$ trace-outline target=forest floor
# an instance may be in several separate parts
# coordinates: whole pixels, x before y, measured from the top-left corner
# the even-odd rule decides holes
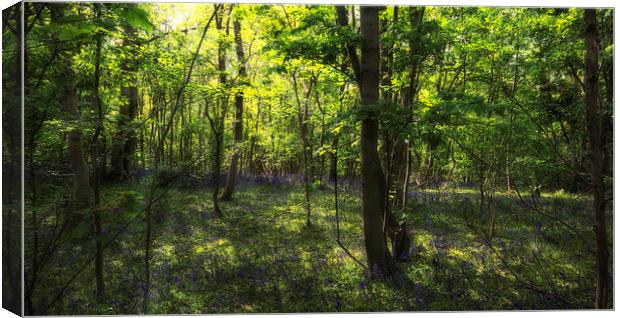
[[[409,207],[397,215],[408,222],[412,242],[410,260],[400,264],[404,279],[400,287],[384,282],[371,282],[365,278],[361,267],[345,254],[336,241],[336,222],[332,190],[313,190],[312,195],[312,227],[306,227],[302,186],[287,186],[242,184],[237,187],[233,201],[220,204],[225,217],[218,219],[213,214],[210,189],[191,189],[173,188],[155,205],[149,313],[183,313],[316,312],[337,311],[348,312],[393,311],[591,308],[594,297],[594,257],[586,251],[593,239],[588,201],[582,196],[563,193],[545,194],[538,201],[539,212],[553,216],[576,230],[577,235],[562,224],[525,207],[515,194],[501,193],[495,197],[496,230],[490,238],[491,209],[485,205],[481,211],[477,192],[471,189],[423,190],[412,192]],[[53,310],[53,314],[127,314],[140,313],[144,291],[144,223],[141,215],[105,252],[106,300],[98,304],[95,300],[92,265],[73,283]],[[344,190],[339,197],[341,240],[357,258],[364,260],[362,226],[357,192]],[[103,221],[108,225],[105,233],[118,231],[127,220],[126,210],[144,203],[144,183],[105,186],[105,201],[120,206]],[[92,255],[92,239],[77,239],[57,257],[61,264],[49,271],[44,280],[50,295],[54,294],[74,271]],[[475,230],[487,240],[487,244],[465,223],[464,212]],[[134,204],[124,201],[131,196]]]

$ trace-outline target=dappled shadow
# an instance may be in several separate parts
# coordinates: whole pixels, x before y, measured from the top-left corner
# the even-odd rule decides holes
[[[240,184],[232,201],[222,203],[223,218],[214,217],[210,189],[191,189],[174,188],[154,207],[153,254],[151,265],[150,313],[336,312],[517,309],[591,308],[594,258],[586,253],[579,238],[558,224],[524,208],[512,194],[496,195],[496,232],[491,235],[490,209],[481,210],[475,193],[462,192],[446,193],[436,198],[424,191],[410,199],[407,209],[395,212],[397,217],[406,221],[411,231],[411,259],[399,265],[401,271],[392,282],[368,281],[361,267],[351,260],[337,244],[333,197],[329,189],[312,191],[312,226],[307,227],[302,188],[288,185],[266,185]],[[94,294],[83,292],[92,289],[92,274],[84,274],[65,294],[66,301],[59,305],[63,313],[138,313],[142,302],[144,269],[143,255],[144,223],[136,222],[113,246],[106,255],[106,276],[108,295],[104,305],[93,301]],[[358,192],[343,191],[340,196],[340,219],[341,239],[356,257],[365,260]],[[579,232],[589,236],[587,202],[579,198],[542,197],[544,210],[559,216],[573,215],[571,222]],[[478,231],[486,235],[499,256],[465,225],[464,211]],[[511,270],[523,280],[550,292],[546,295],[533,291],[514,277]],[[123,193],[123,186],[106,191]],[[500,260],[499,255],[508,261],[510,270]],[[110,231],[119,225],[111,222]],[[561,300],[569,300],[571,307]]]

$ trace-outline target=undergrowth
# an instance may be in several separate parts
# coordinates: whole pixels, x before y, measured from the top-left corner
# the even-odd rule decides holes
[[[222,202],[224,217],[219,219],[214,216],[208,189],[197,190],[174,188],[168,191],[154,207],[154,230],[149,313],[219,313],[416,311],[546,309],[592,308],[594,296],[594,257],[586,250],[593,240],[589,203],[584,197],[559,193],[542,195],[535,203],[539,210],[562,220],[574,228],[578,233],[570,231],[563,225],[524,206],[515,194],[498,193],[492,206],[479,204],[477,192],[466,189],[429,190],[412,192],[407,209],[396,212],[398,218],[408,224],[412,241],[409,260],[399,265],[405,284],[367,280],[363,270],[336,244],[336,222],[332,191],[315,189],[312,194],[312,227],[306,227],[302,187],[267,185],[239,185],[232,202]],[[104,213],[105,236],[110,237],[133,217],[137,218],[105,252],[106,299],[98,303],[95,298],[93,268],[89,267],[72,283],[51,311],[57,314],[131,314],[140,312],[144,289],[144,217],[137,214],[143,207],[147,191],[144,184],[132,183],[105,187],[104,202],[111,209]],[[73,272],[93,255],[94,238],[83,237],[74,239],[59,251],[42,278],[35,299],[37,304],[44,304],[57,293]],[[358,194],[343,191],[339,199],[341,240],[359,260],[365,259]],[[494,232],[491,222],[493,210],[496,214]]]

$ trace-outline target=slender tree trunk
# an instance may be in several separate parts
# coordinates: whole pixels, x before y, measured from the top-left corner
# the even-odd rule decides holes
[[[234,147],[228,170],[227,179],[221,198],[224,201],[232,199],[235,185],[235,181],[238,171],[240,151],[239,147],[242,142],[243,136],[243,104],[244,100],[243,91],[238,91],[235,96],[234,100],[235,108],[234,135]],[[236,52],[238,63],[240,64],[239,73],[239,78],[244,81],[247,75],[246,75],[245,57],[243,49],[243,44],[241,36],[241,25],[239,20],[235,20],[233,23],[233,29],[236,47]]]
[[[508,192],[512,191],[512,182],[513,184],[512,170],[513,158],[514,154],[512,153],[513,149],[513,140],[512,142],[515,117],[514,112],[512,104],[508,110],[509,123],[508,132],[506,139],[506,180],[506,184]],[[517,50],[515,58],[514,72],[512,90],[512,95],[515,96],[517,92],[518,79],[519,71],[518,73],[519,57],[519,47],[520,46],[516,45],[516,50]]]
[[[359,82],[361,76],[360,71],[360,63],[356,51],[354,44],[348,44],[345,48],[345,52],[348,57],[356,79]],[[335,6],[337,14],[337,23],[343,27],[348,25],[348,16],[347,11],[345,6]],[[352,17],[355,21],[354,9],[352,11]],[[355,28],[354,24],[352,28]]]
[[[406,198],[408,190],[408,185],[410,164],[409,159],[409,141],[400,136],[389,136],[386,139],[387,161],[386,166],[387,170],[386,183],[388,187],[386,190],[386,197],[392,188],[394,192],[394,199],[390,202],[386,202],[386,220],[388,233],[392,244],[392,254],[396,260],[406,260],[409,252],[410,240],[406,224],[397,222],[391,211],[392,206],[403,208],[406,204]],[[411,40],[409,44],[410,48],[409,54],[412,61],[411,67],[409,71],[409,85],[404,95],[403,106],[407,111],[406,120],[408,125],[412,122],[413,100],[417,90],[417,78],[421,72],[420,65],[421,65],[419,35],[417,40]],[[419,32],[424,12],[424,8],[409,7],[409,17],[412,30]],[[398,22],[398,7],[394,8],[394,23]],[[392,63],[392,54],[388,54],[388,63]],[[391,79],[391,70],[387,67],[388,73],[386,77]],[[386,98],[394,99],[391,94],[386,94]]]
[[[297,75],[293,73],[294,88],[295,96],[298,107],[298,121],[300,130],[300,134],[302,141],[304,180],[305,207],[306,215],[306,225],[311,226],[310,214],[311,216],[310,197],[309,162],[311,153],[312,153],[310,141],[308,135],[308,124],[309,118],[308,109],[308,105],[312,89],[312,83],[307,90],[304,103],[300,100],[297,81]]]
[[[84,153],[82,143],[82,131],[78,128],[73,128],[67,133],[68,143],[68,147],[71,165],[74,175],[73,194],[76,204],[76,213],[84,212],[90,205],[90,197],[89,170],[84,157]],[[61,105],[65,113],[75,122],[79,121],[80,115],[76,105],[75,87],[71,81],[72,72],[70,69],[70,60],[66,59],[65,64],[67,69],[63,71],[65,84],[64,82],[61,92]]]
[[[405,153],[405,160],[404,158],[405,165],[405,169],[404,176],[402,180],[402,188],[401,201],[402,199],[401,207],[403,208],[407,206],[407,202],[409,190],[409,184],[410,176],[412,168],[412,163],[411,156],[412,152],[410,148],[409,142],[407,139],[405,142],[405,147],[408,149]]]
[[[103,299],[105,292],[103,273],[103,247],[100,239],[102,234],[102,228],[100,212],[100,205],[101,201],[100,194],[101,171],[99,161],[101,158],[100,147],[101,149],[101,137],[104,127],[103,123],[104,117],[99,91],[100,85],[100,77],[101,73],[100,69],[101,61],[102,35],[97,33],[96,37],[94,81],[93,90],[93,99],[97,113],[97,118],[95,131],[92,140],[93,142],[91,154],[91,161],[93,172],[93,181],[94,201],[93,216],[95,229],[96,245],[95,271],[96,283],[96,288],[97,298]],[[100,4],[96,3],[94,4],[97,17],[100,15]]]
[[[59,99],[61,108],[74,125],[67,134],[69,158],[72,170],[74,174],[73,181],[73,197],[75,201],[75,210],[68,225],[74,226],[83,218],[83,214],[90,206],[91,190],[89,176],[89,170],[85,160],[82,140],[82,132],[78,125],[80,118],[80,113],[76,105],[77,101],[76,91],[74,82],[75,78],[72,68],[71,52],[65,51],[61,53],[61,70],[58,77],[59,91]],[[64,15],[64,7],[58,7],[53,14],[53,20],[61,19]]]
[[[336,187],[337,184],[338,172],[338,156],[334,154],[331,161],[329,180],[334,182]],[[346,83],[340,86],[339,108],[338,111],[341,112],[343,111],[343,104],[344,94],[346,87]],[[339,145],[340,133],[336,133],[333,138],[331,145],[331,150],[335,152],[338,149]]]
[[[326,110],[322,106],[320,101],[319,92],[318,90],[315,90],[315,99],[317,107],[321,114],[321,125],[320,134],[319,149],[323,149],[325,142],[325,136],[326,124],[325,120],[326,114]],[[324,186],[323,185],[323,180],[325,165],[325,156],[319,154],[319,170],[318,174],[320,187]]]
[[[113,144],[112,155],[112,177],[118,180],[126,180],[130,179],[133,166],[133,156],[135,152],[136,144],[136,138],[132,123],[135,118],[138,106],[137,69],[136,62],[131,51],[135,49],[134,39],[136,35],[136,30],[130,26],[126,26],[124,35],[123,46],[130,51],[127,58],[122,62],[121,67],[122,74],[124,78],[121,88],[122,103],[119,112],[116,137]]]
[[[148,202],[145,211],[145,221],[146,225],[145,236],[145,252],[144,256],[145,270],[145,278],[143,294],[143,303],[142,314],[148,314],[148,309],[150,297],[150,287],[151,283],[150,276],[150,270],[151,248],[152,224],[151,216],[152,214],[152,203]],[[149,200],[153,200],[153,193],[151,192]]]
[[[214,188],[212,197],[214,206],[214,211],[218,217],[222,217],[222,212],[219,203],[220,177],[221,169],[221,162],[223,138],[224,127],[228,98],[223,96],[219,96],[212,117],[207,114],[214,138],[213,163],[213,174]],[[219,38],[218,42],[217,59],[218,61],[219,83],[223,89],[227,82],[226,69],[226,57],[225,46],[223,40]],[[224,28],[222,23],[223,17],[216,8],[216,13],[215,20],[218,31],[221,32]],[[229,24],[230,18],[227,18],[226,35],[229,31]]]
[[[607,300],[609,275],[608,270],[608,256],[605,211],[605,203],[602,174],[601,127],[598,100],[598,67],[599,37],[597,27],[596,9],[585,9],[585,35],[586,49],[584,83],[585,87],[586,118],[587,126],[589,152],[591,160],[591,182],[593,199],[594,221],[594,230],[596,238],[596,295],[595,308],[600,309],[608,308]]]
[[[376,278],[390,276],[394,270],[394,265],[386,244],[386,238],[383,232],[385,192],[384,175],[377,150],[378,136],[378,113],[375,108],[379,97],[379,72],[380,56],[378,7],[372,6],[362,6],[361,13],[362,51],[360,68],[361,82],[360,88],[361,92],[361,107],[367,110],[362,121],[361,139],[362,185],[362,208],[364,235],[368,266],[371,276]]]

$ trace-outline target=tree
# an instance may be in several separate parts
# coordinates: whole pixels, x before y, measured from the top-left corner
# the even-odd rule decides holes
[[[117,132],[113,142],[112,157],[112,169],[111,173],[114,178],[118,180],[126,180],[130,178],[132,169],[133,159],[136,147],[136,138],[133,123],[137,113],[138,105],[137,70],[138,72],[137,57],[138,54],[136,44],[137,31],[131,24],[125,23],[124,30],[123,46],[126,51],[122,56],[126,57],[121,61],[121,78],[122,82],[121,89],[121,106],[118,114],[117,123]],[[134,3],[129,6],[134,6]]]
[[[209,102],[208,97],[205,97],[205,111],[213,137],[212,162],[212,176],[214,187],[212,197],[215,212],[218,217],[222,217],[222,212],[219,203],[219,197],[221,165],[222,157],[225,119],[228,109],[229,94],[227,90],[226,57],[227,46],[224,38],[229,35],[230,13],[232,6],[230,8],[226,21],[226,25],[224,28],[223,19],[223,12],[215,5],[215,15],[216,27],[218,31],[217,66],[219,85],[215,105],[212,110],[209,110]]]
[[[236,91],[234,99],[235,110],[234,129],[234,138],[233,153],[232,153],[228,170],[226,183],[221,198],[223,202],[231,199],[234,191],[235,182],[238,171],[240,152],[240,145],[243,140],[243,112],[244,94],[242,86]],[[239,74],[238,76],[241,81],[246,81],[247,72],[246,69],[246,62],[243,47],[243,43],[241,35],[241,25],[240,18],[236,18],[233,23],[233,28],[236,52],[237,60],[239,64]]]
[[[105,139],[100,137],[105,134],[104,127],[104,116],[103,107],[100,95],[101,65],[102,37],[102,33],[95,34],[95,53],[94,78],[92,92],[92,96],[97,115],[95,131],[92,137],[91,163],[93,172],[93,190],[94,198],[93,217],[95,230],[95,234],[98,238],[95,243],[96,247],[95,272],[97,297],[101,300],[105,294],[105,290],[103,272],[103,244],[100,238],[102,234],[102,224],[100,207],[101,203],[101,179],[105,166],[105,160],[101,160],[102,155],[105,151]],[[101,18],[101,4],[94,3],[95,16],[96,20]]]
[[[598,72],[598,52],[599,40],[596,9],[585,9],[584,15],[585,21],[585,34],[586,48],[584,82],[585,88],[586,116],[589,154],[591,161],[591,181],[594,217],[594,231],[596,238],[596,295],[595,308],[600,309],[607,308],[607,299],[609,274],[608,273],[608,260],[606,224],[605,217],[605,202],[602,178],[603,174],[601,140],[601,126],[598,101],[599,97]]]
[[[361,138],[361,159],[362,195],[362,208],[364,235],[368,265],[371,277],[379,277],[390,276],[394,270],[392,258],[386,246],[386,239],[383,229],[385,193],[384,176],[377,149],[378,142],[379,88],[379,66],[380,56],[378,7],[370,6],[362,6],[360,21],[361,25],[362,43],[360,73],[361,108],[360,113],[362,117]]]
[[[73,197],[75,201],[75,209],[68,224],[69,228],[76,225],[84,218],[84,214],[91,205],[90,201],[92,190],[90,186],[90,172],[84,156],[82,130],[80,126],[80,112],[76,104],[78,100],[75,84],[75,77],[72,67],[72,54],[71,50],[65,48],[60,54],[61,69],[58,74],[57,82],[59,86],[59,100],[61,108],[65,113],[70,123],[67,135],[68,152],[73,173]],[[65,6],[53,6],[52,19],[56,21],[61,20],[64,16]]]
[[[313,86],[313,82],[308,85],[304,85],[306,91],[303,100],[300,97],[297,78],[297,70],[294,70],[292,75],[293,79],[293,89],[295,94],[295,98],[297,106],[297,116],[302,144],[303,162],[303,172],[305,204],[304,203],[306,214],[306,225],[309,226],[311,225],[310,182],[310,175],[309,168],[312,152],[312,145],[310,140],[309,117],[309,107]]]

